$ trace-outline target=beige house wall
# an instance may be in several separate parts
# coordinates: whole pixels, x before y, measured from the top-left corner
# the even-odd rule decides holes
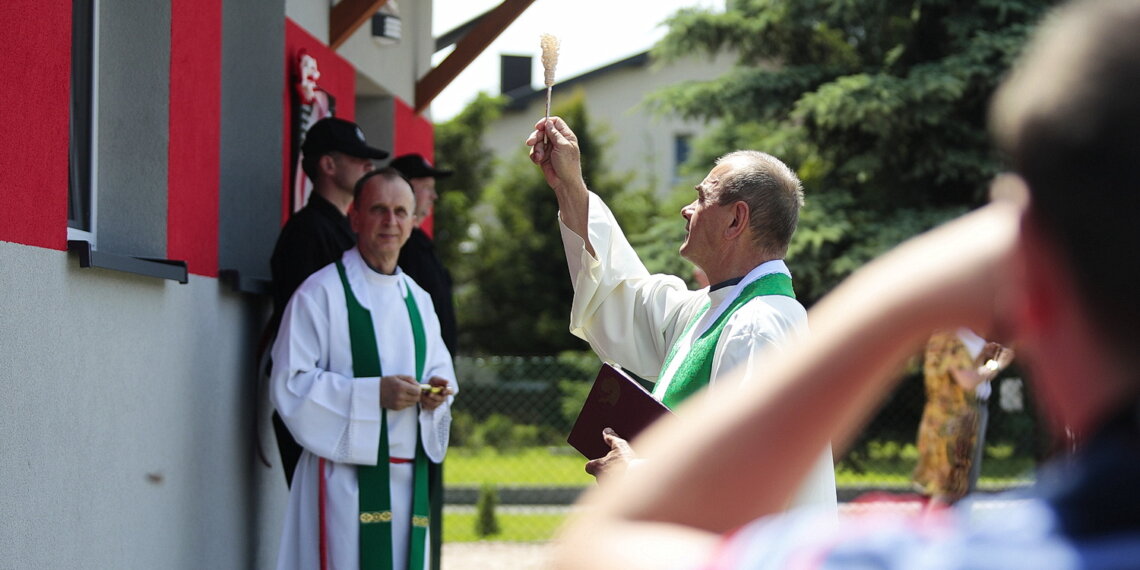
[[[660,89],[687,81],[709,80],[722,75],[730,70],[735,58],[729,55],[721,55],[715,58],[693,57],[666,64],[653,64],[638,66],[616,66],[611,70],[603,70],[563,88],[555,84],[552,106],[557,108],[559,101],[580,90],[585,96],[587,111],[595,124],[604,128],[608,140],[607,155],[611,171],[632,173],[634,185],[653,188],[660,197],[682,181],[675,176],[677,165],[674,159],[674,141],[679,136],[700,136],[710,127],[704,122],[653,114],[645,103],[646,96]],[[509,110],[487,130],[483,141],[499,161],[526,160],[527,147],[523,143],[537,120],[541,119],[545,111],[545,98],[534,97],[525,110]]]

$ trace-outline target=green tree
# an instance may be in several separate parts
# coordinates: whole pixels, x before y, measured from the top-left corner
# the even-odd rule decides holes
[[[503,99],[481,92],[460,113],[448,121],[435,125],[435,155],[440,166],[453,171],[455,175],[437,180],[438,199],[434,221],[436,251],[445,267],[453,268],[463,263],[462,245],[472,221],[473,208],[480,198],[483,188],[491,179],[494,173],[492,154],[481,142],[487,126],[500,117]]]
[[[556,354],[565,350],[581,350],[587,345],[568,332],[567,321],[573,296],[557,221],[557,203],[540,170],[523,155],[517,160],[504,164],[494,182],[487,186],[471,220],[475,231],[464,259],[464,286],[457,291],[462,343],[477,353],[522,355]],[[588,117],[582,93],[577,93],[553,110],[573,125],[582,147],[584,175],[591,189],[608,201],[617,196],[628,181],[606,171],[604,131]],[[615,214],[629,219],[645,202],[627,197],[615,200]]]
[[[983,202],[989,181],[1001,166],[991,148],[985,131],[986,102],[1020,49],[1030,29],[1053,2],[1042,0],[980,0],[974,3],[933,0],[729,0],[723,13],[687,8],[668,19],[669,32],[654,49],[654,56],[667,60],[695,53],[733,52],[739,57],[734,71],[712,81],[682,83],[655,94],[650,100],[663,112],[714,122],[719,126],[695,145],[692,162],[708,166],[716,156],[737,148],[756,148],[777,155],[797,169],[805,185],[807,203],[789,258],[797,279],[797,290],[809,304],[866,261],[908,237]]]

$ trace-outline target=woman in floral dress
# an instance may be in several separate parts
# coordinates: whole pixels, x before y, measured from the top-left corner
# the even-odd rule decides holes
[[[970,489],[969,473],[979,434],[979,405],[985,401],[978,398],[979,385],[988,392],[988,382],[1013,359],[1013,352],[996,343],[988,342],[969,329],[935,331],[927,343],[924,362],[925,391],[927,399],[918,433],[918,460],[913,479],[920,492],[931,500],[932,505],[949,505],[962,498]]]

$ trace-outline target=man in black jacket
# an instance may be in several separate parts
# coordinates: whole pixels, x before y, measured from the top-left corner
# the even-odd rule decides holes
[[[411,153],[399,156],[393,159],[389,165],[408,179],[414,190],[416,201],[415,213],[416,223],[409,238],[400,251],[397,265],[430,295],[441,327],[441,336],[450,354],[454,359],[457,349],[457,324],[452,297],[452,281],[450,273],[436,256],[432,239],[419,225],[433,213],[434,203],[438,198],[435,186],[436,179],[451,176],[453,171],[437,169],[423,155]],[[433,570],[438,570],[441,557],[442,521],[442,501],[432,504],[431,529]],[[443,464],[433,464],[429,467],[429,483],[432,495],[443,496]]]
[[[357,180],[375,167],[372,161],[386,158],[389,153],[368,145],[361,130],[355,123],[334,117],[319,120],[308,130],[302,148],[302,168],[313,184],[313,190],[306,205],[292,216],[282,229],[270,261],[273,283],[274,311],[267,330],[274,334],[292,293],[314,272],[340,258],[343,253],[355,245],[355,236],[349,224],[347,213],[353,199],[353,189]],[[287,482],[291,484],[294,469],[301,453],[301,449],[275,411],[273,422]]]
[[[420,154],[407,154],[396,157],[389,165],[399,171],[411,184],[416,196],[416,217],[417,226],[413,228],[412,234],[401,250],[398,262],[399,267],[431,295],[441,326],[443,339],[450,353],[455,356],[457,348],[457,328],[452,296],[452,280],[449,272],[436,256],[432,239],[418,225],[432,214],[434,203],[438,197],[435,188],[436,179],[451,176],[453,172],[436,168]]]

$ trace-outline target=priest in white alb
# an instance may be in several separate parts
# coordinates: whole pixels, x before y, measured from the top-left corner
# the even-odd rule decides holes
[[[448,445],[451,403],[458,388],[450,354],[443,343],[430,296],[396,266],[400,249],[411,233],[415,203],[411,187],[396,171],[389,168],[369,172],[356,185],[354,202],[348,217],[359,242],[338,261],[314,273],[299,287],[287,305],[272,354],[271,398],[282,419],[304,450],[294,475],[278,558],[278,569],[428,569],[430,500],[427,476],[428,462],[442,463]]]
[[[692,291],[680,277],[649,273],[623,234],[611,211],[596,194],[589,191],[583,178],[577,138],[560,117],[541,120],[526,143],[532,147],[531,158],[541,168],[558,201],[561,232],[574,291],[570,322],[570,332],[586,340],[603,360],[616,363],[643,378],[655,381],[654,396],[672,409],[700,389],[730,390],[735,388],[722,379],[741,369],[746,382],[764,382],[765,365],[807,333],[806,310],[795,298],[790,272],[784,260],[803,202],[802,187],[796,174],[774,156],[755,151],[737,151],[723,156],[696,189],[696,199],[681,210],[688,233],[679,253],[705,273],[711,286]],[[819,451],[819,458],[789,506],[816,505],[835,510],[837,504],[831,446]],[[636,455],[620,434],[605,434],[612,452],[587,463],[587,471],[596,475],[625,470]]]

